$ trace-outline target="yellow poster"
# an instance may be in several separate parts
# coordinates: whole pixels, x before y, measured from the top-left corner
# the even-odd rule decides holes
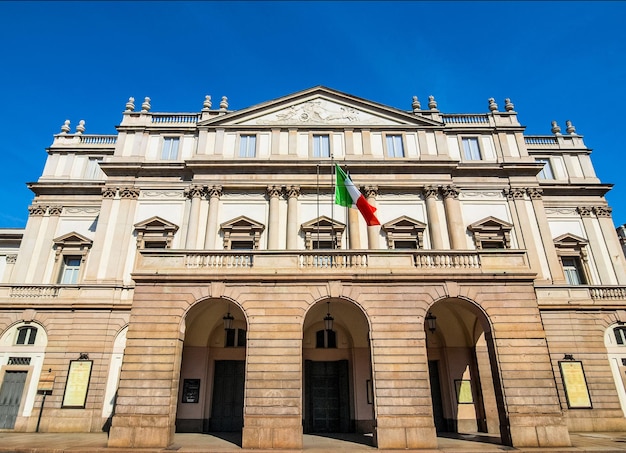
[[[581,361],[563,361],[559,362],[569,408],[591,408],[592,405]]]
[[[90,377],[93,361],[89,360],[72,360],[70,364],[62,407],[84,408],[85,406],[87,393],[89,385]]]

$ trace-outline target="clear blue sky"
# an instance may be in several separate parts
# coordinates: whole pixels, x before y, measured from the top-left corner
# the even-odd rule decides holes
[[[565,121],[570,119],[593,151],[592,158],[601,181],[616,184],[608,196],[616,225],[626,223],[626,181],[623,168],[626,91],[626,2],[614,1],[521,1],[454,2],[370,1],[188,2],[0,1],[0,122],[5,130],[1,144],[0,227],[25,227],[32,196],[25,183],[36,180],[42,172],[48,146],[66,118],[71,120],[73,132],[80,119],[86,120],[86,134],[113,134],[129,95],[136,98],[138,106],[146,95],[152,98],[152,111],[200,111],[206,93],[218,101],[226,94],[232,109],[240,109],[320,84],[397,108],[410,109],[413,94],[424,102],[434,94],[443,113],[487,112],[487,98],[494,97],[502,109],[504,98],[510,97],[528,134],[550,134],[550,122],[556,119],[565,131]]]

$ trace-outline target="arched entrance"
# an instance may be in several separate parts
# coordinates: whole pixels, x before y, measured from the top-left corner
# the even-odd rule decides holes
[[[185,330],[177,407],[176,432],[241,432],[243,425],[246,343],[247,324],[243,312],[236,304],[220,299],[199,302],[190,309],[185,318]]]
[[[427,349],[434,422],[438,435],[446,433],[477,435],[489,435],[481,439],[501,443],[510,443],[502,399],[496,392],[500,388],[497,368],[493,362],[494,354],[489,323],[484,313],[474,304],[464,300],[455,298],[438,301],[430,307],[425,320],[425,327],[427,335]]]
[[[306,316],[303,329],[304,394],[303,398],[304,404],[303,412],[304,432],[313,434],[346,433],[371,434],[374,429],[374,414],[372,384],[372,373],[368,322],[362,310],[353,303],[339,299],[328,299],[319,302],[310,309]]]

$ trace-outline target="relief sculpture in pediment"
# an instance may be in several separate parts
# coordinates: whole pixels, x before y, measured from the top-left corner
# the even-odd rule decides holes
[[[349,106],[342,106],[318,100],[303,103],[258,119],[256,124],[350,124],[355,123],[364,124],[377,122],[371,115],[365,115],[361,112]]]

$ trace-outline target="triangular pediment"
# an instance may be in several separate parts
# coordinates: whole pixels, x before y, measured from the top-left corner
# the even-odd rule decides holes
[[[264,230],[265,226],[262,224],[245,216],[240,216],[229,221],[222,223],[220,226],[222,230],[235,230],[244,231]]]
[[[566,233],[554,239],[555,245],[561,247],[568,247],[583,246],[587,244],[588,242],[586,239],[570,233]]]
[[[513,226],[511,223],[507,222],[492,216],[490,216],[483,219],[473,223],[467,228],[471,231],[483,231],[492,230],[496,231],[501,230],[511,230]]]
[[[154,216],[150,218],[136,224],[134,226],[137,230],[148,231],[164,231],[171,230],[176,231],[178,230],[178,226],[164,219],[157,216]]]
[[[76,247],[85,246],[91,246],[92,240],[78,233],[74,232],[70,232],[57,238],[53,240],[54,244],[58,246],[61,245],[65,247],[72,246]]]
[[[256,105],[248,108],[200,121],[198,126],[219,126],[224,127],[233,126],[294,126],[301,127],[326,125],[331,126],[404,126],[411,125],[434,126],[443,126],[440,122],[412,113],[390,107],[320,86],[292,94],[281,98]]]
[[[419,230],[423,230],[426,228],[426,224],[405,215],[400,217],[393,220],[382,225],[382,229],[385,230],[406,231]]]
[[[312,230],[319,229],[325,231],[331,230],[333,229],[343,231],[345,228],[345,224],[334,220],[326,216],[320,216],[320,217],[309,221],[302,224],[301,228],[305,231],[308,230]]]

